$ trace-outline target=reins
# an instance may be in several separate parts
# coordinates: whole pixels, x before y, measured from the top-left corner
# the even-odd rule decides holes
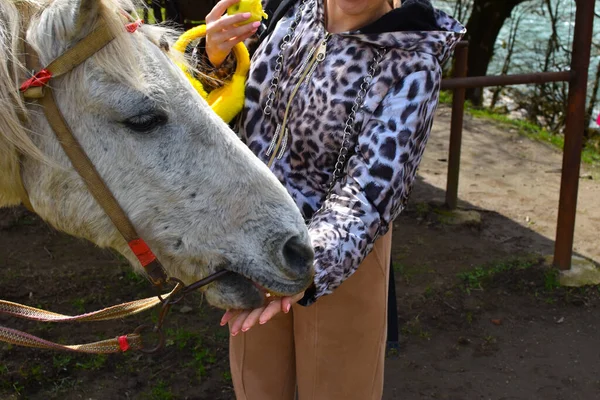
[[[229,271],[222,270],[188,286],[176,278],[169,277],[161,263],[146,243],[140,236],[69,128],[55,100],[52,90],[48,85],[52,79],[68,73],[111,42],[116,37],[106,24],[100,23],[96,29],[45,67],[40,69],[21,85],[20,90],[26,100],[36,101],[42,106],[45,116],[73,167],[81,177],[92,195],[103,209],[127,243],[143,267],[150,282],[159,290],[164,290],[167,285],[174,285],[173,289],[164,295],[134,301],[110,307],[94,312],[76,316],[63,315],[6,301],[0,300],[0,313],[31,320],[47,322],[86,322],[116,319],[130,316],[162,304],[157,324],[140,325],[133,333],[98,342],[76,345],[63,345],[51,342],[20,331],[0,326],[0,341],[22,346],[88,353],[111,353],[135,350],[151,353],[159,350],[165,344],[162,329],[163,322],[172,305],[178,302],[187,295],[225,275]],[[33,51],[27,44],[25,39],[26,25],[21,32],[27,70],[38,68],[31,60],[35,58]],[[151,330],[159,336],[158,344],[153,349],[143,345],[141,332]],[[143,21],[129,21],[124,28],[130,33],[134,33]],[[30,8],[23,4],[21,9],[25,25],[30,21]],[[22,181],[20,181],[24,205],[33,210]]]

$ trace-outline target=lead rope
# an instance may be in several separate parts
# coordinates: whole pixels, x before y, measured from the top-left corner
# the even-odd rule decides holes
[[[105,354],[136,350],[146,353],[154,353],[163,347],[165,339],[162,328],[166,316],[172,306],[180,301],[188,294],[212,282],[228,272],[221,271],[186,287],[178,285],[170,292],[163,296],[156,296],[113,306],[97,311],[75,316],[64,315],[7,301],[0,300],[0,313],[24,319],[42,322],[92,322],[119,319],[133,315],[152,308],[162,303],[162,307],[156,325],[148,324],[142,325],[135,329],[134,333],[123,335],[110,339],[92,343],[73,345],[62,345],[16,330],[0,326],[0,341],[20,346],[82,353]],[[150,330],[158,336],[157,345],[151,348],[143,345],[141,333]]]

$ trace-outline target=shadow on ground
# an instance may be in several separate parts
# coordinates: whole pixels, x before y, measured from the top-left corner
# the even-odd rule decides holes
[[[597,317],[598,292],[596,288],[566,290],[557,286],[556,273],[540,263],[540,256],[552,254],[553,241],[502,215],[461,201],[462,210],[478,210],[482,221],[464,225],[452,225],[449,214],[440,205],[444,197],[443,191],[418,179],[409,206],[394,225],[393,256],[402,339],[399,351],[389,355],[386,367],[384,399],[416,400],[421,399],[513,399],[595,399],[600,391],[600,348],[597,344],[600,324]],[[227,359],[227,330],[217,326],[220,314],[197,299],[186,299],[186,305],[172,313],[169,323],[167,349],[158,355],[129,354],[111,357],[60,354],[0,345],[0,399],[233,399]],[[145,280],[132,274],[125,261],[112,253],[54,231],[36,217],[20,209],[0,210],[0,290],[2,298],[72,314],[90,311],[119,302],[154,294]],[[152,312],[124,321],[73,326],[23,323],[0,316],[0,325],[6,325],[62,342],[80,342],[112,337],[132,330],[140,323],[156,317]]]
[[[398,353],[390,355],[386,367],[384,399],[467,399],[522,400],[585,399],[597,398],[600,391],[599,366],[600,348],[597,344],[600,323],[596,317],[599,294],[598,288],[566,289],[558,287],[557,272],[544,265],[540,257],[553,254],[554,241],[521,224],[493,211],[482,209],[460,200],[459,207],[463,210],[477,210],[482,222],[459,226],[449,225],[450,215],[442,206],[445,192],[418,179],[409,206],[395,224],[393,255],[401,332],[401,346]]]

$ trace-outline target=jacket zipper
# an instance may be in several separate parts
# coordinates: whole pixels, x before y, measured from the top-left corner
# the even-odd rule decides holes
[[[303,83],[312,73],[316,67],[316,65],[324,60],[326,55],[327,43],[331,34],[327,32],[325,36],[322,40],[311,52],[315,52],[308,63],[303,63],[302,75],[293,90],[287,103],[282,123],[278,125],[272,140],[265,154],[270,157],[268,164],[267,164],[270,169],[275,159],[281,159],[286,150],[289,135],[287,125],[291,104],[300,87]]]

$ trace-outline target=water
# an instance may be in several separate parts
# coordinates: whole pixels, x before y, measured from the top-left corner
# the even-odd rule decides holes
[[[551,24],[550,19],[545,13],[545,8],[541,7],[542,1],[538,0],[530,0],[519,5],[513,12],[511,19],[506,21],[500,33],[496,43],[495,53],[488,70],[488,75],[500,75],[507,51],[504,45],[508,42],[510,31],[511,22],[520,19],[518,34],[516,40],[509,73],[526,73],[542,71],[547,43],[551,33]],[[572,39],[574,34],[575,14],[576,8],[574,0],[552,0],[552,5],[560,1],[557,29],[561,44],[570,50],[572,46]],[[591,97],[597,66],[600,61],[600,49],[592,47],[592,54],[590,64],[588,86],[588,97]],[[455,0],[434,0],[434,5],[450,14],[454,12]],[[569,62],[567,53],[562,52],[557,60],[561,70],[569,70]],[[600,18],[595,18],[593,41],[600,46]],[[600,112],[600,97],[599,95],[596,109],[592,116],[591,126],[597,127],[596,118]],[[596,13],[600,13],[600,0],[596,0]],[[462,23],[466,25],[467,21],[463,19]],[[525,88],[523,85],[518,88]]]

